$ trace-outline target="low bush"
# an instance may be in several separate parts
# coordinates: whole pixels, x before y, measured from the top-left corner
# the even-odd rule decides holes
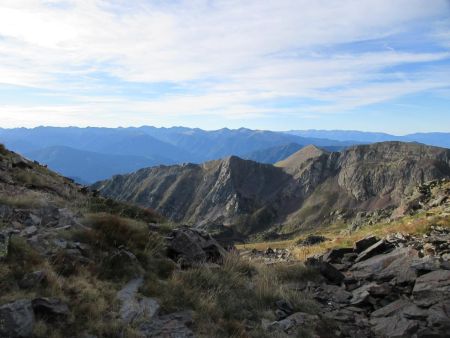
[[[128,265],[129,260],[113,259],[113,255],[119,249],[126,249],[136,256],[141,266],[149,273],[153,273],[158,276],[168,277],[174,268],[174,264],[166,257],[166,247],[165,242],[160,234],[149,230],[147,225],[143,222],[121,217],[114,215],[105,213],[89,214],[83,222],[87,227],[81,231],[77,231],[70,236],[75,240],[90,244],[93,249],[97,265],[94,267],[102,278],[112,279],[132,277],[136,271],[135,267]]]
[[[95,213],[108,213],[116,215],[121,217],[133,219],[138,220],[149,223],[156,223],[164,221],[163,217],[150,208],[143,208],[114,200],[109,198],[96,197],[89,198],[87,206],[88,212]]]

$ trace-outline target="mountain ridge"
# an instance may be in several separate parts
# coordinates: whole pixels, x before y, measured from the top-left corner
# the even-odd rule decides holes
[[[107,196],[153,208],[174,220],[200,226],[230,226],[247,235],[277,226],[296,231],[336,221],[336,212],[349,221],[355,217],[358,211],[374,212],[380,209],[394,209],[399,205],[403,196],[420,183],[438,178],[450,177],[450,150],[411,143],[386,142],[369,145],[354,146],[342,152],[319,152],[316,157],[304,157],[295,165],[285,168],[244,160],[235,156],[198,165],[171,166],[145,169],[134,174],[116,176],[111,180],[96,183],[94,187]]]

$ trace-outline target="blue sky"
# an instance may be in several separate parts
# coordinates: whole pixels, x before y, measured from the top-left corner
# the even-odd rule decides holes
[[[0,2],[0,127],[51,125],[58,126],[135,126],[144,125],[167,126],[180,125],[210,129],[242,127],[277,130],[300,129],[354,129],[402,134],[420,131],[450,131],[450,0],[246,0],[134,1],[66,0],[62,1],[4,0]]]

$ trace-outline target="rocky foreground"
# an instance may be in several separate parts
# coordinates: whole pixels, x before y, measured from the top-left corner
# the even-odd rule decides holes
[[[322,306],[322,315],[339,323],[339,335],[349,337],[448,337],[450,330],[450,230],[440,227],[432,227],[431,231],[422,236],[414,236],[394,234],[382,239],[369,237],[355,243],[355,247],[334,249],[323,255],[308,259],[306,264],[318,270],[324,278],[322,284],[308,282],[304,288],[313,294]]]

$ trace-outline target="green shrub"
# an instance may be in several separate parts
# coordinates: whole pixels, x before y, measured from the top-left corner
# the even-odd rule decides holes
[[[87,208],[88,212],[95,213],[108,213],[116,215],[121,217],[133,219],[138,220],[149,223],[156,223],[164,221],[164,218],[153,210],[149,208],[143,208],[117,201],[108,198],[98,197],[90,197],[88,203]]]
[[[98,263],[95,268],[102,278],[112,279],[123,278],[133,275],[132,267],[128,266],[117,266],[117,264],[126,264],[126,262],[121,260],[111,260],[112,254],[118,249],[124,248],[134,254],[142,266],[145,270],[159,276],[168,276],[174,268],[165,256],[166,250],[165,242],[161,235],[155,232],[149,230],[147,225],[142,222],[105,213],[89,214],[83,222],[88,228],[72,233],[71,237],[75,240],[91,244]]]

